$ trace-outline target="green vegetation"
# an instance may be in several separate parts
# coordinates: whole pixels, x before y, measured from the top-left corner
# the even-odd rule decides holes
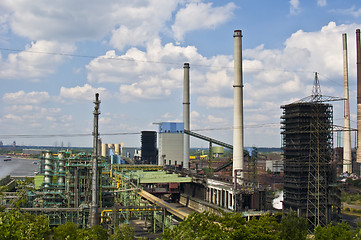
[[[58,240],[62,240],[66,239],[79,240],[87,239],[92,240],[98,240],[109,239],[109,234],[107,230],[102,227],[98,225],[88,229],[79,229],[77,225],[74,223],[68,222],[63,225],[57,226],[59,227],[54,228],[53,233],[54,231],[53,238],[51,239]]]
[[[166,229],[162,235],[161,239],[180,239],[184,240],[203,239],[240,239],[251,240],[255,239],[278,240],[306,240],[308,239],[321,240],[331,239],[336,240],[361,239],[361,229],[352,230],[347,223],[340,223],[336,225],[330,224],[325,227],[317,226],[313,235],[308,235],[308,227],[307,220],[302,218],[298,218],[296,213],[282,216],[281,214],[273,215],[265,215],[259,218],[254,218],[247,222],[240,213],[228,213],[222,212],[221,216],[206,212],[201,213],[193,213],[184,221],[178,226],[171,229]],[[81,229],[74,223],[68,222],[65,224],[52,228],[49,227],[49,223],[46,216],[38,216],[16,210],[12,210],[9,212],[0,212],[0,233],[1,239],[7,240],[14,239],[48,239],[61,240],[65,239],[80,240],[86,239],[103,240],[131,240],[136,239],[133,228],[125,224],[120,225],[111,235],[109,231],[98,225],[87,229]]]
[[[27,213],[23,213],[17,210],[14,210],[10,212],[0,212],[0,233],[1,239],[7,240],[14,239],[51,239],[49,238],[51,231],[48,225],[48,219],[44,216],[38,216]]]
[[[9,212],[0,212],[0,235],[2,240],[15,240],[22,239],[30,240],[45,239],[63,240],[67,239],[76,240],[131,240],[135,239],[133,228],[127,225],[122,225],[117,229],[113,235],[109,234],[109,231],[98,225],[88,229],[81,229],[74,223],[68,222],[52,229],[49,226],[48,218],[42,215],[38,216],[16,210],[12,210]]]
[[[273,216],[269,215],[264,215],[258,219],[254,218],[248,222],[238,213],[224,213],[220,216],[210,213],[205,212],[203,213],[193,213],[183,222],[177,227],[165,230],[162,239],[183,239],[187,240],[196,239],[240,239],[251,240],[256,239],[279,240],[302,240],[311,239],[320,240],[331,239],[336,240],[361,239],[361,229],[352,230],[348,224],[342,223],[335,225],[331,224],[325,227],[316,227],[314,236],[308,235],[308,224],[306,219],[298,218],[296,213],[292,213],[284,216],[278,215]]]
[[[341,201],[347,203],[347,204],[360,205],[361,203],[361,195],[359,194],[352,194],[343,192],[341,195]]]
[[[329,226],[323,227],[317,226],[314,233],[315,237],[316,240],[320,240],[339,239],[346,240],[357,239],[361,239],[360,230],[360,229],[356,230],[352,230],[348,224],[344,223],[339,223],[339,224],[335,226],[331,224],[327,225]]]

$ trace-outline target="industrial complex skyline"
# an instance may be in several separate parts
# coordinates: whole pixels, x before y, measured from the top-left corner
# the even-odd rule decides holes
[[[342,33],[347,33],[348,39],[351,127],[356,129],[356,77],[355,30],[361,27],[361,3],[355,0],[347,1],[326,0],[304,1],[200,1],[114,1],[71,1],[51,2],[40,0],[30,2],[19,0],[0,1],[0,110],[0,140],[5,144],[11,144],[15,140],[17,144],[32,145],[54,145],[54,143],[75,146],[91,146],[93,99],[95,92],[100,92],[100,105],[99,128],[100,136],[105,143],[117,143],[124,142],[126,146],[140,146],[140,131],[157,130],[159,122],[182,121],[183,67],[184,62],[190,63],[190,130],[212,129],[201,134],[232,144],[233,108],[233,31],[241,28],[243,36],[243,62],[245,146],[280,147],[280,126],[281,106],[295,101],[311,94],[315,71],[319,73],[322,94],[330,96],[343,97],[343,66]],[[343,126],[343,102],[334,102],[334,124]],[[191,138],[191,146],[207,147],[208,143]]]

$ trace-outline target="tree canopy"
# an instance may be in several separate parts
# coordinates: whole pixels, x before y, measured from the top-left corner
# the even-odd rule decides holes
[[[324,227],[317,226],[313,236],[308,235],[308,227],[307,220],[302,218],[297,217],[296,213],[284,215],[279,214],[273,215],[266,214],[258,218],[254,217],[250,221],[246,221],[241,213],[231,213],[221,212],[221,216],[208,212],[190,214],[188,218],[173,228],[167,228],[162,235],[161,239],[179,239],[186,240],[201,239],[208,240],[225,239],[266,240],[304,240],[308,239],[321,240],[331,239],[336,240],[361,239],[361,229],[352,229],[347,223],[331,224]],[[0,238],[5,240],[20,239],[48,239],[61,240],[65,239],[80,240],[86,239],[103,240],[131,240],[135,239],[134,229],[126,224],[122,224],[116,228],[113,234],[99,225],[86,229],[81,229],[75,223],[69,222],[50,229],[48,220],[46,216],[38,216],[18,210],[12,210],[8,212],[0,212]]]

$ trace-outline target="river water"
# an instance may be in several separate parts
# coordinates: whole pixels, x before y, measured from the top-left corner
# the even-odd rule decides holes
[[[2,178],[7,175],[16,176],[34,176],[36,171],[37,173],[38,171],[39,165],[38,160],[30,159],[25,159],[13,157],[11,155],[11,161],[4,161],[5,156],[0,156],[0,178]]]

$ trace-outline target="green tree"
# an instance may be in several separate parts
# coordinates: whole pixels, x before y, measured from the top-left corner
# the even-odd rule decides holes
[[[201,213],[193,213],[177,227],[173,227],[172,229],[166,229],[161,239],[237,239],[269,239],[274,240],[279,239],[280,235],[280,224],[277,222],[275,217],[268,215],[263,216],[259,219],[255,218],[248,222],[244,219],[240,213],[228,213],[222,212],[221,216],[206,212]]]
[[[54,227],[53,233],[54,231],[53,239],[56,240],[105,240],[109,238],[109,235],[108,231],[101,226],[99,225],[93,226],[92,228],[86,229],[79,229],[77,224],[70,222],[66,222],[66,223],[55,228]]]
[[[223,234],[221,224],[217,222],[218,218],[216,215],[208,212],[204,212],[202,213],[194,213],[190,214],[186,220],[180,223],[178,227],[175,227],[171,229],[166,229],[162,235],[162,239],[181,239],[185,240],[202,239],[221,239],[221,235],[225,239],[230,239],[225,232]]]
[[[101,226],[99,224],[88,229],[78,229],[78,234],[77,239],[82,240],[105,240],[109,239],[109,235],[108,231]]]
[[[0,212],[0,233],[1,239],[7,240],[8,239],[49,239],[50,237],[51,230],[49,227],[49,223],[48,219],[44,216],[40,215],[40,216],[33,215],[29,213],[24,213],[17,210],[13,210],[9,212]]]
[[[75,239],[77,238],[77,235],[78,225],[72,222],[66,222],[65,224],[57,226],[57,227],[53,229],[54,234],[53,237],[54,240]]]
[[[259,219],[255,218],[254,218],[247,222],[247,225],[248,235],[246,239],[252,239],[276,240],[280,239],[281,230],[280,229],[280,225],[277,221],[276,217],[268,214],[268,215],[261,216]]]
[[[122,224],[117,228],[116,228],[113,235],[111,235],[110,239],[113,240],[134,240],[135,238],[134,229],[127,224]]]
[[[307,239],[308,229],[308,224],[307,219],[300,217],[299,218],[295,212],[290,212],[292,213],[283,216],[281,222],[281,236],[280,234],[281,239],[286,240],[303,240]]]
[[[328,239],[337,240],[348,240],[355,239],[356,233],[355,231],[351,230],[350,226],[346,223],[343,222],[336,225],[334,225],[331,223],[324,227],[318,226],[315,229],[315,240],[330,240]]]

